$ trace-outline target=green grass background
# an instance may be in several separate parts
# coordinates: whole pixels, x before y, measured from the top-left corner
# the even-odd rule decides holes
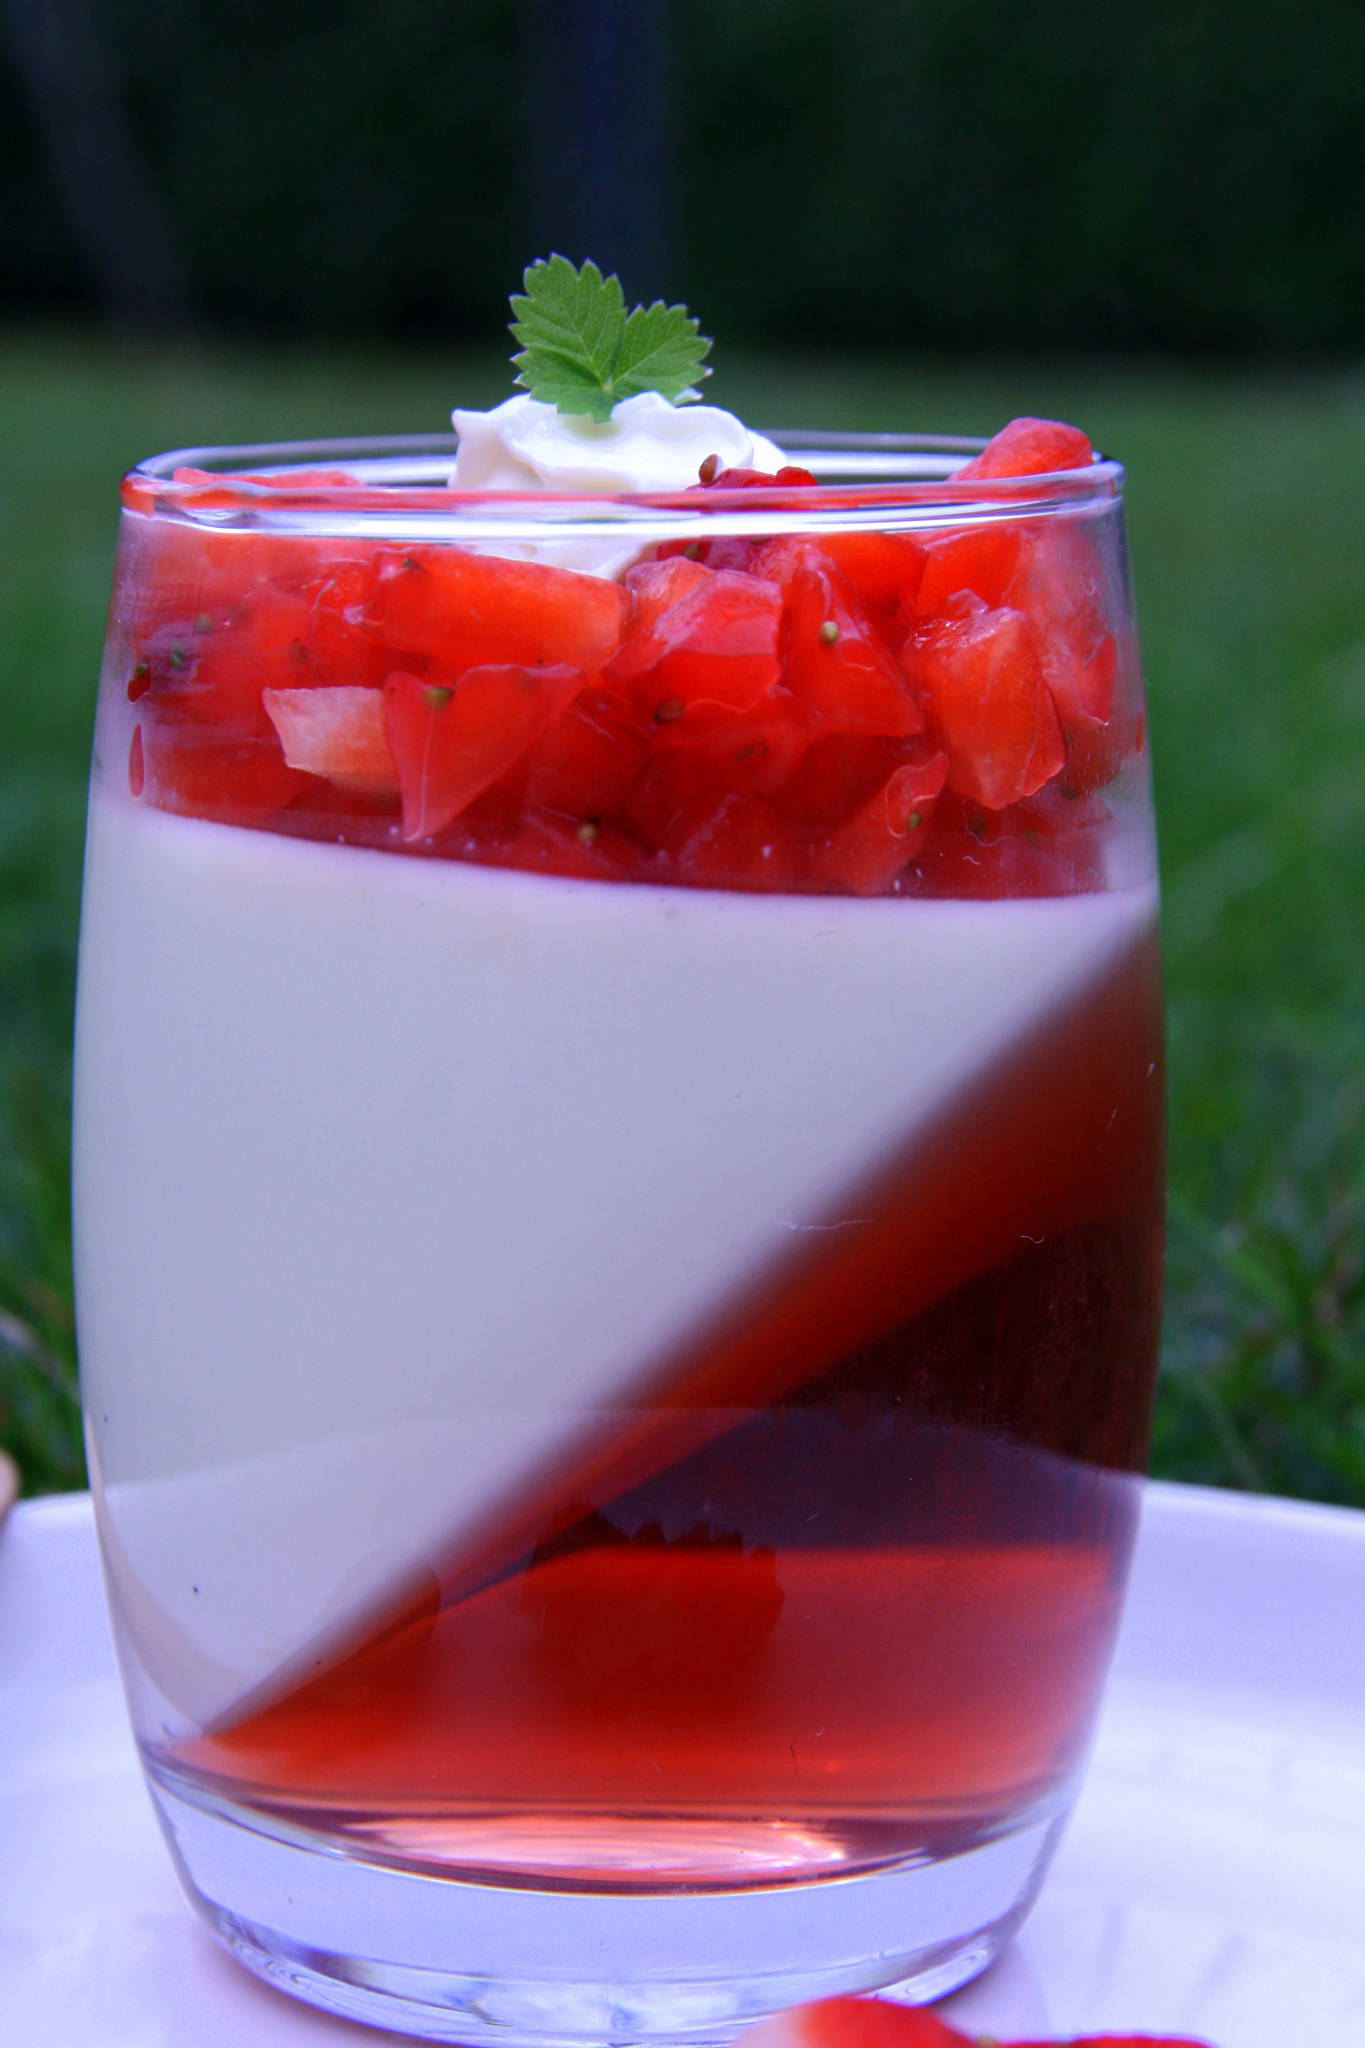
[[[1128,464],[1130,528],[1150,699],[1162,848],[1171,1039],[1171,1239],[1165,1345],[1153,1467],[1168,1476],[1365,1504],[1365,476],[1365,382],[1358,373],[1228,374],[1055,363],[960,367],[887,358],[723,362],[708,394],[760,424],[987,432],[1023,410],[1072,418]],[[67,1210],[69,1051],[86,761],[121,471],[143,454],[192,442],[440,429],[453,402],[489,404],[508,389],[499,358],[133,347],[64,332],[0,333],[0,407],[8,424],[0,495],[0,1434],[31,1491],[81,1485]],[[157,1258],[155,1216],[147,1217],[147,1258]]]

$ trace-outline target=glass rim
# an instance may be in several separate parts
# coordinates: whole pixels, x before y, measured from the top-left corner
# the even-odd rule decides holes
[[[816,485],[714,486],[647,492],[456,490],[447,481],[458,443],[454,433],[215,445],[179,449],[145,459],[123,477],[122,502],[129,511],[215,528],[481,539],[604,536],[646,524],[663,538],[701,525],[712,534],[894,527],[899,529],[1099,510],[1122,498],[1123,468],[1101,454],[1087,467],[1032,476],[956,481],[956,471],[987,444],[973,437],[778,429],[768,436],[817,478]],[[344,468],[355,481],[288,481],[289,472],[320,466]]]

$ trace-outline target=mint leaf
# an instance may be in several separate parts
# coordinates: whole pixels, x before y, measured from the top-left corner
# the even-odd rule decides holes
[[[616,399],[653,389],[676,403],[693,402],[698,396],[695,383],[711,373],[703,364],[712,342],[700,333],[698,320],[689,316],[684,306],[667,307],[661,299],[648,308],[636,307],[627,320],[613,375],[613,387]]]
[[[538,399],[554,404],[559,411],[606,422],[616,401],[651,389],[679,404],[696,398],[695,384],[710,371],[701,366],[711,344],[684,306],[668,307],[661,301],[626,315],[621,287],[615,275],[605,279],[597,265],[587,260],[579,270],[558,254],[530,266],[524,274],[524,294],[513,296],[511,333],[523,346],[513,359],[519,383]]]

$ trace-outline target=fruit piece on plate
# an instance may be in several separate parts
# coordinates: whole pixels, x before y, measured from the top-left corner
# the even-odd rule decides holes
[[[130,758],[130,787],[140,766],[141,783],[132,791],[174,813],[230,821],[261,818],[287,809],[309,786],[306,777],[286,764],[274,731],[267,736],[225,734],[192,725],[160,722],[153,714],[146,712],[137,731],[142,741],[136,764]]]
[[[411,841],[440,832],[504,775],[542,735],[584,686],[584,673],[563,663],[536,668],[515,664],[487,664],[467,670],[452,684],[433,683],[428,677],[398,671],[384,682],[386,736],[401,787],[404,838]]]
[[[956,472],[955,480],[1003,478],[1041,475],[1090,466],[1095,457],[1087,435],[1066,423],[1025,416],[1012,421],[991,439],[984,450]]]
[[[901,2005],[869,1997],[840,1997],[808,2004],[770,2017],[740,2034],[736,2048],[981,2048],[988,2039],[992,2048],[1210,2048],[1208,2043],[1188,2037],[1112,2034],[1066,2037],[1062,2042],[1012,2041],[995,2035],[976,2037],[957,2029],[926,2007]]]
[[[957,2030],[925,2006],[904,2006],[873,1998],[849,1996],[813,2002],[773,2016],[748,2029],[737,2038],[743,2048],[975,2048],[972,2037]]]
[[[289,767],[321,777],[355,794],[377,797],[397,796],[400,781],[386,734],[384,693],[381,689],[345,685],[319,688],[264,689],[263,702],[280,740]]]
[[[1045,684],[1042,651],[1033,625],[1023,614],[1007,608],[989,609],[971,599],[938,621],[916,646],[914,673],[931,731],[948,755],[947,787],[997,811],[1037,791],[1064,766],[1067,753],[1053,700]]]

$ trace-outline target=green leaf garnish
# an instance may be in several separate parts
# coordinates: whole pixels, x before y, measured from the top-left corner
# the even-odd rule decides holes
[[[518,382],[536,398],[555,405],[560,412],[606,421],[618,400],[654,390],[678,405],[697,399],[696,384],[711,372],[703,364],[712,344],[683,306],[667,307],[661,300],[626,314],[621,286],[615,275],[606,278],[591,260],[578,269],[557,253],[530,266],[523,275],[524,294],[513,295],[511,333],[522,346],[514,358]]]

